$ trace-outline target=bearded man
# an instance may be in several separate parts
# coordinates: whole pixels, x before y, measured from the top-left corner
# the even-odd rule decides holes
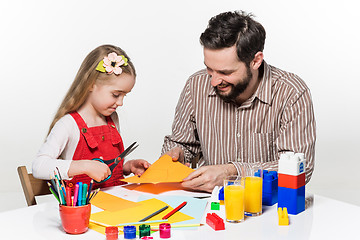
[[[210,19],[209,23],[205,31],[201,34],[200,41],[203,47],[205,69],[195,73],[188,79],[177,104],[172,130],[172,134],[165,137],[162,153],[170,155],[174,160],[198,168],[182,181],[183,187],[195,190],[211,192],[215,185],[222,185],[225,177],[229,175],[238,175],[245,169],[262,166],[262,168],[270,171],[278,169],[278,160],[281,153],[289,151],[305,154],[306,162],[306,184],[310,180],[314,166],[316,127],[313,106],[309,89],[301,78],[294,74],[282,70],[270,65],[265,62],[263,52],[266,33],[262,25],[253,19],[252,15],[239,11],[222,13]]]

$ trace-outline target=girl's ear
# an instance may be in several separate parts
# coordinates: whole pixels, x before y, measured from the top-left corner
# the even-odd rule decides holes
[[[250,64],[253,69],[256,70],[261,66],[264,56],[262,51],[261,53],[260,51],[256,53],[254,58]]]
[[[93,91],[95,87],[95,83],[90,87],[89,91],[92,92]]]

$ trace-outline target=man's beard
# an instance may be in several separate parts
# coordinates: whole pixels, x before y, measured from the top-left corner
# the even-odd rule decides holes
[[[248,69],[247,67],[247,76],[240,82],[235,85],[230,83],[227,84],[231,87],[231,88],[230,92],[227,94],[226,95],[222,94],[222,92],[218,90],[217,86],[215,87],[214,88],[217,95],[223,100],[228,103],[233,102],[235,103],[238,96],[245,91],[248,86],[253,75],[252,74],[249,67]]]

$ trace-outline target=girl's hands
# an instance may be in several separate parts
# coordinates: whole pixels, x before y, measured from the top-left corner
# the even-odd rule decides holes
[[[110,169],[109,168],[106,164],[99,161],[93,160],[81,160],[79,161],[72,161],[72,162],[69,169],[68,174],[69,177],[73,177],[76,175],[82,174],[86,174],[91,178],[98,182],[99,182],[103,180],[108,177],[111,173]]]
[[[130,160],[126,161],[123,167],[123,173],[124,175],[128,175],[131,173],[133,173],[135,175],[140,176],[144,173],[146,169],[150,167],[151,164],[145,160],[141,159],[137,159],[135,160]]]

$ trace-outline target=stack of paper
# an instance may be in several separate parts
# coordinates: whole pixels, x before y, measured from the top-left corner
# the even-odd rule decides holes
[[[106,210],[99,212],[91,214],[90,220],[99,223],[99,224],[90,223],[89,228],[99,232],[105,235],[105,225],[113,226],[137,222],[143,218],[166,206],[170,206],[167,209],[151,218],[147,220],[147,221],[160,220],[168,213],[174,208],[166,202],[154,198],[141,201],[137,202],[133,202],[120,198],[114,196],[110,197],[105,193],[98,192],[100,193],[92,200],[98,199],[91,204],[93,204],[102,209],[106,209]],[[179,211],[170,217],[167,222],[171,224],[191,220],[195,218]],[[123,204],[127,205],[127,208],[121,207],[116,207],[117,205],[121,206]],[[158,227],[159,223],[150,224],[149,225]],[[148,224],[145,220],[142,224]],[[139,224],[130,224],[133,225],[141,225]],[[103,197],[105,200],[101,201]]]

